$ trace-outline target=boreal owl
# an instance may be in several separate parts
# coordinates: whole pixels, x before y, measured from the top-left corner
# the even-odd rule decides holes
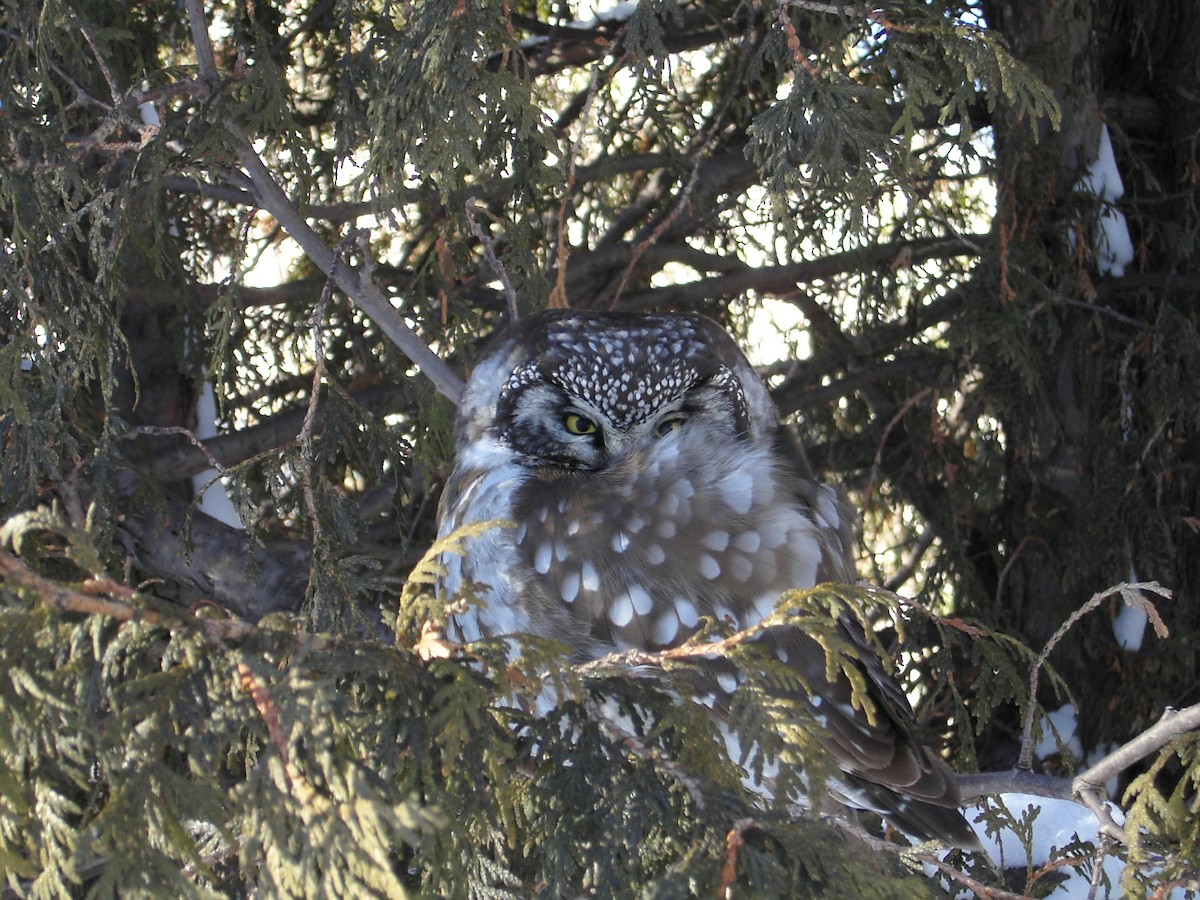
[[[628,648],[659,650],[683,643],[708,616],[748,630],[774,612],[782,592],[826,582],[852,582],[852,514],[836,490],[813,479],[791,432],[781,423],[765,386],[730,336],[712,320],[695,314],[636,314],[561,310],[534,315],[506,331],[476,365],[460,403],[456,462],[439,508],[439,533],[443,537],[472,522],[507,518],[515,528],[495,528],[465,542],[465,556],[447,556],[443,591],[454,596],[468,583],[476,585],[483,603],[456,616],[451,635],[461,641],[525,632],[561,639],[579,662]],[[830,679],[823,647],[797,626],[771,625],[754,638],[810,687],[788,698],[822,728],[823,739],[841,771],[832,789],[851,805],[877,812],[914,838],[974,847],[975,835],[957,809],[959,798],[954,772],[918,738],[910,705],[855,621],[844,616],[838,627],[848,643],[862,650],[860,662],[875,716],[851,702],[851,681],[840,670]],[[726,709],[739,674],[714,665],[707,700],[715,709]]]

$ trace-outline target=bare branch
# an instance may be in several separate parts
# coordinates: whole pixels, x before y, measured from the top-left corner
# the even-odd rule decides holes
[[[1047,642],[1030,671],[1029,680],[1029,698],[1022,729],[1021,751],[1018,761],[1018,768],[1028,770],[1032,768],[1033,743],[1033,729],[1038,707],[1036,700],[1041,669],[1054,649],[1071,628],[1084,616],[1097,608],[1106,600],[1115,595],[1120,595],[1125,604],[1142,609],[1154,621],[1156,633],[1162,638],[1166,636],[1165,626],[1153,606],[1141,593],[1147,590],[1165,598],[1173,596],[1171,591],[1155,582],[1139,583],[1122,583],[1094,595],[1068,618]]]
[[[335,265],[335,253],[308,224],[255,150],[249,138],[239,124],[230,122],[228,128],[236,143],[236,151],[259,206],[270,212],[315,264],[332,279],[343,292],[378,325],[387,337],[431,380],[438,391],[457,405],[464,383],[403,320],[388,298],[377,285],[352,268]],[[217,72],[204,16],[202,0],[186,0],[202,76],[206,79],[215,79]]]
[[[298,407],[274,415],[259,424],[203,440],[203,449],[193,446],[183,446],[160,453],[144,467],[145,474],[155,481],[172,480],[197,474],[207,468],[228,469],[263,453],[269,452],[297,440],[307,409]],[[399,411],[411,405],[411,398],[402,385],[376,385],[350,395],[354,403],[376,415],[382,415]],[[319,410],[316,417],[316,428],[321,426],[323,416]],[[209,459],[213,460],[220,465],[209,465]]]
[[[1200,703],[1181,710],[1167,709],[1157,723],[1133,739],[1107,755],[1083,772],[1077,775],[1072,782],[1073,791],[1080,794],[1090,791],[1102,790],[1108,780],[1118,776],[1139,761],[1187,732],[1200,730]]]
[[[46,63],[52,71],[66,82],[75,91],[75,100],[73,105],[82,106],[96,106],[106,110],[111,109],[110,105],[91,94],[74,76],[52,57],[48,57]],[[37,44],[20,33],[4,28],[0,28],[0,36],[26,44],[32,48],[37,49]]]
[[[957,779],[961,798],[966,801],[981,797],[1009,793],[1021,793],[1061,800],[1074,800],[1070,778],[1040,774],[1017,769],[1010,770],[966,775],[959,775]]]
[[[270,212],[320,269],[332,278],[343,292],[376,323],[388,338],[429,377],[438,391],[457,405],[463,386],[461,378],[433,353],[420,337],[405,324],[397,311],[376,284],[360,277],[360,273],[349,267],[335,267],[333,252],[305,221],[264,164],[239,126],[231,123],[230,130],[239,142],[238,155],[253,184],[256,196],[261,206]]]
[[[81,20],[78,24],[79,30],[92,51],[98,67],[102,74],[109,89],[114,104],[119,103],[121,91],[104,55],[98,48],[90,27]]]
[[[676,304],[686,308],[698,297],[717,298],[737,297],[751,291],[770,296],[790,296],[798,284],[889,266],[900,252],[911,252],[914,264],[934,259],[975,255],[977,242],[986,239],[981,235],[969,235],[962,238],[932,238],[878,245],[848,251],[819,259],[779,266],[763,266],[681,284],[648,289],[627,295],[623,305],[630,309],[648,310]]]
[[[301,818],[307,824],[330,814],[334,804],[314,788],[302,770],[293,761],[289,748],[289,739],[283,728],[278,709],[272,699],[269,689],[257,677],[246,662],[237,662],[238,687],[251,698],[267,730],[270,741],[280,756],[290,791],[299,804]]]
[[[646,237],[635,245],[628,263],[609,299],[609,308],[614,308],[621,296],[643,253],[659,239],[681,214],[688,203],[696,185],[699,165],[693,167],[688,180],[679,193],[668,212]]]
[[[315,461],[314,434],[320,403],[321,389],[326,373],[326,358],[323,325],[327,310],[332,297],[336,274],[344,264],[343,258],[354,238],[354,231],[339,246],[333,262],[333,266],[316,308],[310,318],[315,362],[308,401],[301,429],[297,438],[300,450],[299,480],[309,521],[313,546],[321,546],[322,527],[314,484],[313,470]],[[315,582],[310,573],[309,591]]]
[[[218,72],[202,0],[186,0],[186,5],[193,42],[196,49],[198,66],[203,80],[211,84],[217,80]]]
[[[182,435],[188,440],[189,444],[202,454],[208,467],[216,471],[220,477],[228,474],[226,470],[212,453],[208,446],[198,438],[192,430],[179,426],[137,426],[129,429],[123,433],[122,438],[129,439],[144,435],[160,436],[175,435]],[[195,472],[189,472],[184,475],[177,471],[170,474],[170,478],[190,477],[204,470],[199,467]]]
[[[299,542],[275,541],[264,546],[245,532],[218,521],[182,501],[166,500],[165,508],[154,503],[149,509],[127,513],[119,526],[118,538],[132,565],[148,575],[163,579],[174,593],[172,598],[187,603],[197,602],[212,603],[252,622],[271,612],[298,610],[305,594],[310,552],[308,546]]]

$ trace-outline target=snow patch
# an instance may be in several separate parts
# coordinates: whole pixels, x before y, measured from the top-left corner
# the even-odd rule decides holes
[[[1124,605],[1115,616],[1113,622],[1114,635],[1119,645],[1128,652],[1136,652],[1141,648],[1148,619],[1145,611],[1138,607]]]
[[[1028,822],[1030,835],[1028,851],[1016,831],[1004,826],[996,833],[988,835],[985,822],[977,820],[971,823],[984,849],[997,864],[1004,868],[1042,868],[1064,847],[1077,841],[1089,842],[1094,846],[1098,841],[1098,824],[1093,814],[1083,806],[1070,801],[1019,793],[1005,793],[987,800],[990,810],[1000,807],[1008,811],[1015,822]],[[1059,866],[1056,871],[1067,877],[1046,895],[1051,900],[1086,900],[1121,897],[1121,881],[1125,862],[1113,855],[1106,855],[1101,862],[1103,875],[1095,891],[1089,880],[1091,865]],[[1125,813],[1113,803],[1105,803],[1107,811],[1117,825],[1125,825]],[[1173,900],[1182,900],[1195,894],[1187,889],[1177,888],[1166,895]]]
[[[1076,186],[1077,191],[1093,195],[1102,202],[1093,247],[1096,255],[1098,272],[1103,275],[1124,276],[1125,267],[1134,260],[1134,248],[1125,217],[1114,204],[1124,193],[1123,182],[1117,167],[1107,126],[1102,123],[1097,156]],[[1074,235],[1070,239],[1073,246]]]
[[[1027,863],[1037,869],[1049,862],[1055,851],[1077,840],[1096,841],[1097,820],[1086,808],[1073,802],[1017,793],[1007,793],[991,800],[1007,809],[1018,822],[1032,816],[1030,851],[1027,859],[1025,846],[1015,831],[1006,827],[989,837],[982,822],[974,822],[973,826],[985,850],[1003,867],[1025,867]],[[1048,895],[1056,900],[1082,900],[1090,895],[1091,887],[1087,875],[1078,868],[1062,867],[1059,871],[1069,876]],[[1123,869],[1123,862],[1114,856],[1105,856],[1103,867],[1112,891],[1116,892]],[[1116,822],[1123,823],[1124,814],[1110,804],[1110,812]]]
[[[1033,751],[1036,758],[1043,759],[1061,752],[1067,753],[1077,759],[1082,758],[1083,750],[1078,735],[1078,724],[1076,711],[1074,705],[1066,704],[1058,709],[1047,713],[1041,720],[1041,736]]]
[[[227,490],[225,482],[215,469],[210,468],[192,477],[193,489],[200,497],[199,506],[201,511],[229,526],[241,530],[245,527]],[[206,381],[198,406],[195,434],[198,439],[204,440],[218,435],[215,393],[211,382]]]

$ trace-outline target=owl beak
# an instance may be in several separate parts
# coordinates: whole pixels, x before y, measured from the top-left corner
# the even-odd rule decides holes
[[[606,433],[604,449],[605,465],[611,466],[627,459],[646,445],[649,436],[641,433],[636,427],[629,431],[611,431]]]

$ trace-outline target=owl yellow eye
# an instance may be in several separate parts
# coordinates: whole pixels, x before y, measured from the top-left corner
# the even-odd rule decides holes
[[[677,414],[665,418],[658,422],[655,428],[655,436],[661,437],[680,428],[686,420],[686,415]]]
[[[575,413],[571,413],[566,416],[564,420],[564,424],[568,432],[575,435],[588,435],[596,433],[598,429],[595,423],[583,416]]]

